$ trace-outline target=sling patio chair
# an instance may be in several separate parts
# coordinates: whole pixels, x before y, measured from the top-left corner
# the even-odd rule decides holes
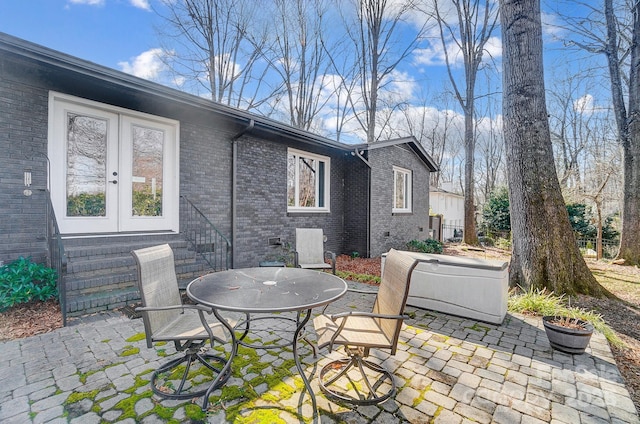
[[[300,268],[311,269],[331,269],[335,276],[336,256],[334,252],[324,250],[324,245],[325,237],[322,229],[308,228],[296,228],[295,261],[295,266]],[[326,263],[324,259],[330,259],[330,264]]]
[[[226,363],[226,359],[216,355],[205,346],[209,342],[212,349],[215,341],[224,344],[227,338],[222,325],[213,315],[205,317],[205,312],[212,313],[211,309],[201,305],[183,304],[181,298],[175,271],[173,250],[167,244],[131,251],[137,265],[138,285],[143,306],[134,309],[142,315],[148,349],[156,342],[174,342],[176,350],[184,354],[164,364],[154,371],[151,378],[151,387],[154,393],[164,398],[177,399],[187,399],[202,396],[219,373]],[[219,380],[218,387],[224,384],[229,379],[230,371]],[[189,376],[197,368],[196,377],[187,381]]]
[[[388,349],[391,355],[395,355],[400,332],[403,322],[408,316],[403,314],[408,294],[411,274],[418,262],[408,255],[392,249],[387,255],[383,275],[371,312],[351,311],[329,315],[319,315],[313,320],[318,339],[318,349],[328,346],[330,353],[336,345],[343,345],[347,357],[331,361],[322,368],[319,374],[319,386],[329,399],[360,405],[370,405],[385,401],[395,393],[396,387],[392,374],[382,366],[367,359],[371,349]]]

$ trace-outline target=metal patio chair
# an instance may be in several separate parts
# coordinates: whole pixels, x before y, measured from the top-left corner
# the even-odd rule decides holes
[[[134,309],[142,314],[147,344],[147,348],[152,348],[154,342],[174,342],[178,354],[183,353],[179,358],[170,360],[154,371],[151,378],[151,389],[159,396],[172,399],[187,399],[202,396],[208,388],[210,382],[193,384],[187,380],[193,365],[200,364],[210,370],[214,380],[226,363],[226,359],[211,353],[205,345],[209,342],[212,349],[215,341],[225,344],[226,336],[222,324],[213,317],[205,317],[205,312],[212,313],[211,309],[200,305],[183,304],[181,298],[175,271],[173,250],[167,244],[131,251],[137,265],[138,285],[143,306]],[[229,377],[229,372],[220,379],[218,386],[224,384]]]
[[[395,393],[396,388],[392,374],[381,366],[367,359],[371,349],[389,349],[391,355],[395,355],[401,327],[407,316],[403,314],[409,290],[411,274],[417,263],[412,257],[392,249],[387,255],[381,282],[371,312],[351,311],[329,315],[320,315],[314,319],[314,325],[318,338],[318,348],[328,346],[330,353],[336,345],[343,345],[348,357],[332,361],[323,367],[319,374],[319,386],[329,399],[361,405],[370,405],[385,401]]]
[[[336,256],[334,252],[324,250],[324,245],[325,237],[322,229],[306,228],[296,228],[295,261],[295,266],[300,268],[311,269],[331,269],[335,276]],[[326,263],[324,259],[330,259],[330,264]]]

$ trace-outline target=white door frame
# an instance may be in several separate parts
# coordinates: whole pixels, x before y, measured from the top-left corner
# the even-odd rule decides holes
[[[179,122],[174,120],[116,107],[56,92],[49,92],[49,119],[48,152],[51,170],[51,179],[50,184],[52,201],[61,234],[80,234],[109,233],[164,230],[179,232]],[[106,176],[108,181],[105,188],[106,202],[105,216],[89,217],[67,216],[67,167],[66,116],[69,111],[75,111],[107,122]],[[163,173],[162,216],[132,216],[132,141],[131,132],[132,124],[160,130],[164,134],[163,157]]]

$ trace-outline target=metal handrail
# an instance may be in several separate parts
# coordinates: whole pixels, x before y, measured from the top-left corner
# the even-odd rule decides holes
[[[181,232],[189,243],[195,252],[201,256],[214,271],[229,270],[231,248],[231,243],[209,220],[191,201],[184,196],[180,196]]]
[[[62,315],[63,327],[67,324],[66,289],[67,259],[58,225],[53,207],[49,190],[44,189],[46,197],[47,242],[48,248],[47,265],[51,268],[55,269],[57,273],[57,281],[58,297]]]

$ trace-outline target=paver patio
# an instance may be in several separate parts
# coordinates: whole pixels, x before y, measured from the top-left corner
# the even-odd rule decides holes
[[[398,391],[395,397],[377,406],[349,407],[329,401],[319,390],[316,379],[318,371],[331,354],[325,349],[314,359],[309,346],[302,342],[299,347],[308,375],[313,372],[312,383],[323,423],[395,423],[399,422],[426,423],[640,423],[639,418],[604,336],[595,333],[586,354],[573,356],[550,350],[540,318],[509,314],[501,326],[408,307],[406,311],[412,316],[403,329],[397,354],[393,358],[379,350],[372,354],[396,375]],[[309,395],[300,396],[302,382],[295,369],[291,350],[241,350],[232,376],[222,392],[217,390],[212,395],[212,411],[206,416],[202,414],[197,402],[165,400],[153,396],[148,383],[150,372],[174,352],[173,344],[146,348],[141,320],[110,312],[73,321],[66,327],[44,335],[0,343],[0,423],[75,423],[248,422],[308,422],[312,414]],[[369,310],[374,296],[350,293],[329,307],[328,313],[352,309]],[[270,332],[263,332],[262,339],[270,337]],[[350,283],[351,287],[364,288],[356,283]]]

